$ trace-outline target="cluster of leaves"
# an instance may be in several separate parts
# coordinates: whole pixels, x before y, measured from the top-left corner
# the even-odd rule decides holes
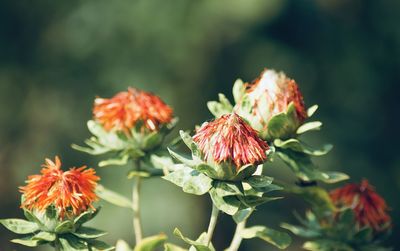
[[[95,211],[89,210],[72,219],[65,219],[61,220],[54,207],[50,205],[45,212],[31,211],[24,209],[24,214],[27,220],[19,219],[6,219],[0,220],[1,224],[14,233],[27,235],[22,238],[10,240],[13,242],[30,247],[36,247],[45,244],[49,244],[58,250],[65,251],[83,250],[98,251],[114,250],[114,247],[96,239],[106,234],[106,232],[94,228],[82,226],[82,225],[90,220],[99,212],[100,208],[97,208]]]
[[[97,122],[90,119],[87,123],[87,127],[93,136],[85,141],[88,147],[84,147],[74,144],[71,146],[75,149],[92,155],[112,154],[111,158],[99,162],[100,167],[112,165],[126,165],[129,160],[137,161],[138,160],[142,161],[145,165],[141,166],[140,170],[132,170],[128,176],[133,176],[138,175],[147,177],[155,175],[161,175],[162,171],[157,165],[153,165],[151,161],[151,156],[161,154],[165,146],[163,145],[165,137],[175,126],[177,122],[176,118],[170,123],[163,126],[157,131],[143,133],[143,130],[147,130],[138,122],[130,131],[130,136],[126,135],[124,132],[114,131],[107,131]],[[174,142],[170,142],[170,144],[175,144]]]
[[[386,231],[378,232],[367,226],[360,227],[357,223],[354,211],[350,208],[337,209],[331,200],[326,190],[318,187],[308,187],[306,188],[292,188],[291,191],[299,195],[312,205],[312,210],[307,210],[304,219],[296,213],[295,216],[302,225],[295,225],[284,223],[281,226],[296,235],[309,240],[304,243],[303,248],[307,250],[314,251],[389,251],[393,249],[382,246],[382,242],[390,235],[390,227]]]

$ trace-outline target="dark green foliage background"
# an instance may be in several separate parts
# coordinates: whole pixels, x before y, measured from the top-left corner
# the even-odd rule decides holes
[[[323,131],[311,134],[307,141],[316,144],[331,142],[336,146],[330,155],[318,160],[322,168],[343,171],[351,175],[354,182],[366,176],[385,197],[391,207],[395,226],[390,245],[400,247],[398,222],[400,206],[399,116],[398,106],[400,75],[400,1],[346,0],[226,0],[210,1],[202,0],[78,1],[10,0],[0,3],[0,218],[20,217],[18,186],[22,185],[28,175],[38,173],[45,157],[61,156],[65,166],[89,164],[94,167],[99,159],[72,150],[69,144],[82,142],[89,135],[84,122],[91,117],[91,107],[95,95],[107,97],[132,86],[155,92],[175,109],[176,115],[180,117],[179,128],[189,129],[211,117],[205,105],[208,100],[216,99],[218,91],[231,95],[231,87],[235,79],[239,77],[247,81],[254,79],[265,66],[284,71],[298,82],[308,105],[321,104],[317,115],[324,123]],[[159,179],[152,179],[144,184],[142,208],[146,235],[155,234],[162,230],[171,235],[174,226],[178,226],[189,236],[193,238],[205,229],[210,209],[210,198],[184,195],[178,187]],[[130,212],[105,204],[103,210],[93,224],[111,233],[104,239],[112,243],[118,238],[132,240]],[[250,223],[277,225],[281,221],[293,221],[292,210],[303,211],[305,204],[297,198],[290,198],[267,204],[257,211]],[[132,183],[124,178],[128,168],[111,167],[98,170],[104,184],[128,195]],[[233,224],[229,217],[223,216],[215,237],[217,249],[222,250],[230,240],[233,230]],[[0,227],[0,250],[26,250],[7,241],[14,235]],[[274,168],[267,169],[267,173],[292,181],[293,177],[281,163],[277,162]],[[242,250],[276,250],[260,241],[243,241]],[[300,243],[297,239],[289,250],[299,250]]]

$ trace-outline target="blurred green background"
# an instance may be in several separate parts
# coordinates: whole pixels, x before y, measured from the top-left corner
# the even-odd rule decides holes
[[[346,0],[171,0],[108,1],[104,0],[80,1],[8,0],[0,3],[0,218],[21,217],[18,188],[29,174],[38,173],[45,157],[61,156],[65,167],[86,164],[95,167],[98,159],[70,149],[70,143],[80,143],[89,135],[85,122],[91,118],[92,102],[96,95],[108,97],[131,86],[155,92],[175,109],[175,114],[181,118],[177,128],[189,129],[211,117],[205,105],[208,100],[216,99],[218,91],[231,96],[231,87],[237,77],[250,82],[266,67],[284,71],[298,82],[308,106],[318,103],[321,107],[316,116],[324,122],[324,129],[308,137],[309,142],[316,145],[331,141],[336,146],[329,155],[318,160],[321,168],[343,171],[351,175],[353,182],[366,177],[388,201],[394,221],[394,235],[388,243],[400,250],[399,228],[400,192],[399,120],[398,103],[400,87],[400,1]],[[171,235],[173,228],[178,225],[187,236],[194,237],[206,228],[210,210],[210,198],[187,195],[171,184],[159,179],[152,179],[144,183],[142,208],[145,234],[150,235],[163,231]],[[110,232],[105,241],[113,243],[120,237],[134,243],[129,212],[102,202],[103,210],[93,224]],[[292,212],[296,210],[302,213],[306,205],[299,198],[290,197],[261,207],[249,222],[277,227],[281,221],[295,221]],[[132,182],[124,178],[128,168],[110,167],[98,170],[103,184],[129,196]],[[234,225],[229,217],[223,215],[214,240],[219,251],[230,242]],[[8,242],[15,236],[0,226],[0,250],[27,250]],[[259,240],[243,241],[241,251],[277,250]],[[266,169],[267,173],[289,180],[294,180],[287,168],[278,162]],[[300,241],[296,240],[288,250],[299,250]],[[180,243],[173,235],[172,242]]]

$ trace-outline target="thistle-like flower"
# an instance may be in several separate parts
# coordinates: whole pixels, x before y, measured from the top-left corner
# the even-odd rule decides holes
[[[259,138],[256,131],[251,127],[241,118],[237,114],[233,113],[221,116],[213,121],[204,123],[197,131],[193,138],[193,140],[197,143],[199,148],[204,155],[205,160],[213,162],[218,164],[224,162],[233,163],[237,169],[247,164],[256,165],[265,161],[267,157],[266,152],[269,148],[266,142]]]
[[[97,182],[100,178],[95,175],[95,170],[91,168],[87,169],[83,166],[79,168],[72,168],[65,172],[61,170],[61,160],[56,156],[54,162],[48,158],[41,171],[41,175],[32,175],[28,177],[27,185],[19,188],[23,194],[24,200],[21,207],[30,210],[34,209],[40,211],[46,210],[49,206],[53,205],[56,209],[60,218],[64,218],[65,215],[70,216],[76,216],[90,208],[94,209],[92,203],[98,199],[95,193]]]
[[[157,96],[151,93],[138,90],[133,88],[129,88],[128,91],[118,93],[113,97],[108,99],[104,98],[96,98],[94,102],[93,114],[95,120],[101,124],[105,130],[109,131],[113,130],[122,131],[129,135],[131,129],[139,123],[142,123],[143,127],[151,131],[155,131],[159,129],[161,125],[166,124],[171,122],[173,115],[173,110],[167,105]]]
[[[381,231],[387,229],[390,225],[391,219],[388,213],[389,209],[384,199],[376,192],[374,187],[369,184],[365,178],[360,184],[349,184],[344,186],[344,187],[333,190],[330,194],[332,201],[339,207],[349,207],[354,211],[357,223],[362,227],[367,226],[372,228],[376,231]]]
[[[285,134],[276,136],[287,136],[287,134],[293,133],[304,121],[307,117],[305,106],[303,101],[303,97],[295,81],[287,77],[284,73],[266,69],[261,74],[259,78],[255,80],[250,84],[245,85],[246,88],[245,93],[242,98],[237,104],[234,109],[237,113],[248,121],[252,127],[259,131],[262,138],[267,139],[273,138],[277,135],[270,135],[268,128],[271,118],[282,113],[287,113],[290,105],[293,104],[295,110],[293,116],[295,117],[289,119],[289,124],[284,126],[285,131],[279,134]]]

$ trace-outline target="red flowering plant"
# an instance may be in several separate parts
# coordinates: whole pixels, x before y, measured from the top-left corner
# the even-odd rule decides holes
[[[318,108],[317,104],[306,109],[302,95],[297,84],[294,80],[289,78],[282,72],[266,69],[261,73],[260,77],[250,83],[244,83],[240,79],[236,81],[233,87],[233,94],[236,105],[232,105],[228,99],[223,94],[219,94],[219,102],[215,101],[208,102],[208,108],[214,116],[218,117],[226,113],[235,112],[245,119],[254,129],[258,131],[259,137],[267,141],[271,148],[271,152],[275,153],[279,157],[287,164],[299,179],[301,183],[312,183],[318,180],[328,183],[333,183],[347,179],[348,175],[338,172],[321,171],[312,161],[310,157],[326,155],[332,148],[332,145],[328,144],[319,149],[314,149],[299,138],[304,133],[321,129],[322,123],[319,121],[308,121]]]
[[[47,158],[40,175],[32,175],[28,177],[27,185],[19,188],[22,193],[22,200],[21,207],[27,220],[19,219],[4,219],[0,221],[6,228],[15,233],[28,235],[20,239],[15,239],[11,241],[29,247],[34,247],[45,244],[49,244],[57,250],[67,251],[74,250],[112,250],[114,247],[95,239],[107,233],[90,227],[83,226],[83,224],[95,217],[99,211],[99,208],[96,209],[92,204],[99,199],[95,193],[98,180],[100,179],[92,168],[87,169],[85,165],[79,168],[71,168],[67,171],[61,170],[61,162],[57,156],[54,162]]]
[[[244,223],[256,207],[264,203],[279,198],[265,196],[266,193],[282,189],[278,185],[272,184],[273,178],[261,174],[257,169],[266,161],[269,148],[268,144],[258,136],[256,131],[236,113],[229,113],[221,116],[212,121],[203,123],[197,130],[193,137],[182,131],[180,133],[183,141],[190,149],[192,153],[190,159],[170,150],[171,155],[179,162],[176,166],[174,171],[164,177],[164,178],[181,187],[184,192],[199,195],[209,193],[213,203],[212,213],[208,230],[195,241],[189,239],[183,236],[179,230],[175,229],[174,233],[197,250],[214,250],[211,241],[219,211],[232,215],[238,226],[235,238],[228,250],[237,250],[243,238],[249,238],[258,237],[280,248],[286,248],[290,243],[291,239],[287,234],[262,226],[255,226],[251,228],[245,228]]]
[[[384,199],[374,189],[365,178],[360,184],[351,183],[334,190],[329,193],[319,187],[319,195],[309,197],[312,203],[312,210],[307,211],[305,219],[298,217],[303,226],[296,226],[288,224],[282,224],[282,226],[297,235],[304,238],[311,239],[304,243],[303,248],[312,251],[332,251],[336,250],[351,251],[370,251],[375,250],[380,251],[391,250],[393,249],[382,246],[382,242],[387,238],[391,231],[391,218],[388,213],[389,209]]]

